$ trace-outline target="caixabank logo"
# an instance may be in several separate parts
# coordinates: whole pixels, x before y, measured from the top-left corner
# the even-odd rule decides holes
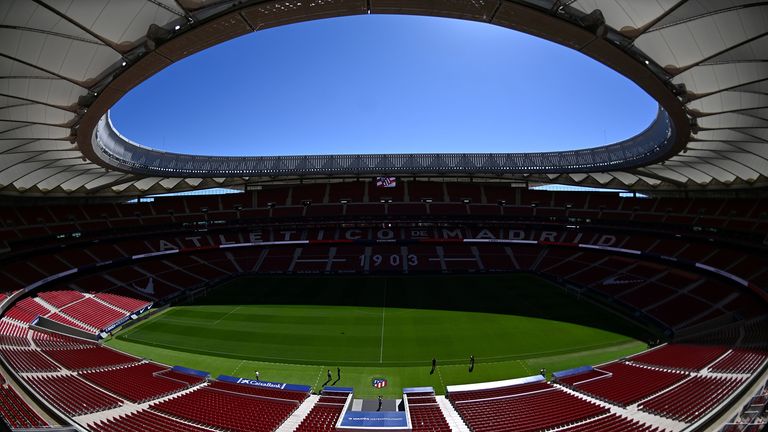
[[[373,388],[374,387],[378,389],[379,389],[383,388],[387,386],[387,380],[383,378],[374,378],[372,381]]]

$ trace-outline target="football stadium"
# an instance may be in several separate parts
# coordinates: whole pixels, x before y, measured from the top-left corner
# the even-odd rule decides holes
[[[746,0],[2,0],[0,10],[0,429],[16,431],[195,431],[322,432],[329,431],[510,432],[755,432],[768,430],[768,3]],[[164,100],[160,90],[181,93],[226,116],[228,107],[197,92],[199,87],[219,85],[196,63],[192,82],[172,74],[223,47],[248,58],[239,42],[249,38],[270,46],[288,37],[278,32],[320,22],[333,35],[354,18],[364,27],[385,16],[465,23],[521,36],[582,58],[637,88],[651,102],[650,121],[630,113],[643,126],[623,138],[609,139],[607,112],[586,125],[606,138],[578,149],[566,143],[554,150],[516,147],[517,136],[501,135],[506,146],[486,152],[484,130],[476,125],[462,151],[449,146],[453,120],[437,121],[446,143],[425,150],[389,137],[368,148],[295,150],[276,143],[268,150],[214,155],[229,144],[224,123],[159,119],[169,138],[200,127],[215,138],[209,150],[175,150],[136,138],[161,111],[175,111],[190,102]],[[329,108],[336,93],[304,59],[333,64],[321,52],[297,54],[297,74],[271,80],[325,90],[311,114],[283,89],[259,101],[260,109],[296,108],[292,124],[279,126],[286,137],[308,128],[312,118],[352,134],[362,122]],[[536,73],[575,89],[589,80],[611,98],[620,98],[607,80],[571,79],[576,67]],[[147,119],[126,116],[122,105],[144,89]],[[381,114],[361,128],[414,122],[413,137],[428,117],[392,120]],[[574,135],[555,113],[538,129]],[[353,110],[375,112],[374,102],[338,98]],[[388,89],[385,77],[355,75],[372,88]],[[482,85],[506,74],[495,71],[470,79]],[[481,53],[491,61],[503,54],[489,47]],[[409,73],[427,75],[417,57]],[[547,82],[521,83],[535,94]],[[452,29],[452,44],[470,36]],[[437,111],[448,99],[427,100]],[[370,56],[395,60],[371,47]],[[462,90],[442,88],[442,98]]]

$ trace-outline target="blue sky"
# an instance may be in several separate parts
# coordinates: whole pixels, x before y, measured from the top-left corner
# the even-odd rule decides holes
[[[131,91],[112,110],[113,123],[122,134],[141,144],[169,151],[216,155],[268,155],[352,153],[471,152],[511,152],[568,150],[606,144],[627,138],[643,130],[654,119],[658,105],[639,88],[615,72],[574,51],[528,35],[482,23],[426,17],[367,15],[314,21],[260,31],[222,44],[176,63]]]

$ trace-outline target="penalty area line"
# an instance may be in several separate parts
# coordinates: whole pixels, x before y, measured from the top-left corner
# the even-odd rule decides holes
[[[241,308],[243,306],[241,305],[239,306],[237,306],[237,307],[226,314],[213,323],[213,325],[215,325],[231,314],[235,312]]]

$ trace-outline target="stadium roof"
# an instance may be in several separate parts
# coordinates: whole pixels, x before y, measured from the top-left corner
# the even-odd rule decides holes
[[[752,188],[768,185],[768,3],[743,0],[525,0],[329,0],[235,1],[197,0],[107,0],[100,2],[69,0],[14,0],[0,2],[0,193],[33,196],[110,196],[168,192],[231,185],[289,177],[319,178],[381,174],[461,177],[478,176],[639,190]],[[170,155],[133,144],[113,131],[105,113],[126,92],[171,63],[220,42],[261,29],[312,19],[368,13],[422,14],[483,21],[537,35],[581,51],[630,78],[658,101],[661,107],[655,125],[633,140],[583,152],[541,154],[364,156],[345,160],[331,156],[308,158],[212,158]]]

